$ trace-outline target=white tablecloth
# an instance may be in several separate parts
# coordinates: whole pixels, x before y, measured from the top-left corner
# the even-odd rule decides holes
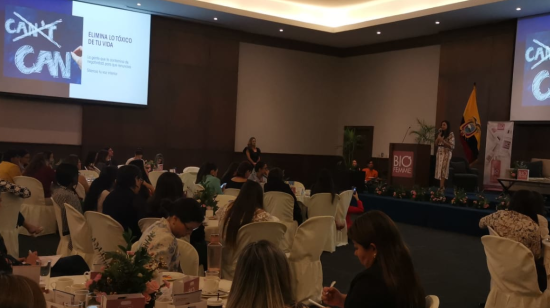
[[[213,234],[219,234],[219,223],[217,219],[214,220],[206,219],[207,226],[205,226],[205,239],[208,243],[210,240],[210,236]]]

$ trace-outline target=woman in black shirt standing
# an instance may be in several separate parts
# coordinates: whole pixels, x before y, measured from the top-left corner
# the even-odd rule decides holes
[[[256,138],[252,137],[249,140],[247,147],[242,151],[247,155],[247,160],[255,166],[258,161],[260,161],[261,151],[256,145]]]
[[[355,248],[355,254],[361,263],[366,269],[353,279],[348,294],[343,294],[335,288],[325,287],[322,294],[323,302],[327,305],[346,308],[368,308],[373,307],[396,308],[425,308],[425,294],[413,265],[409,251],[404,243],[394,222],[385,213],[378,211],[370,211],[357,219],[349,230],[349,236],[352,240]]]

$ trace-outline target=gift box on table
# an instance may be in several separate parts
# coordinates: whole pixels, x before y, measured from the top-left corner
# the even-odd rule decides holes
[[[145,308],[145,299],[142,294],[117,294],[115,295],[106,295],[102,296],[102,308]]]

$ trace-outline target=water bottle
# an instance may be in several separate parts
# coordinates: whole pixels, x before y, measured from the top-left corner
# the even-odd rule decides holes
[[[219,234],[211,234],[210,242],[207,247],[207,263],[208,271],[218,271],[218,273],[221,273],[222,253],[222,245],[220,242]]]

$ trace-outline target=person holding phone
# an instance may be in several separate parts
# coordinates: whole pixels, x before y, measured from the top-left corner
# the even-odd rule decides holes
[[[322,294],[322,298],[325,305],[347,308],[381,307],[402,308],[425,308],[425,294],[413,265],[409,250],[404,243],[398,229],[395,224],[387,215],[380,211],[371,211],[359,217],[349,230],[349,236],[353,242],[355,249],[355,255],[366,269],[354,278],[347,294],[343,294],[337,289],[333,287],[324,287]]]
[[[353,223],[352,218],[351,220],[351,215],[358,214],[362,214],[364,211],[363,203],[362,202],[359,198],[355,187],[354,188],[353,198],[351,200],[349,208],[348,206],[348,211],[346,217],[346,222],[348,230],[350,229]]]

